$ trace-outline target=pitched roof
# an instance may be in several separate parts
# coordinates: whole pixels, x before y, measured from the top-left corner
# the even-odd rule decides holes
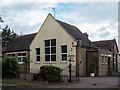
[[[82,46],[84,46],[89,47],[89,43],[90,43],[90,47],[95,48],[97,48],[95,44],[94,44],[81,32],[77,27],[66,23],[59,20],[55,20],[70,34],[74,39],[78,40],[79,38],[82,42]]]
[[[111,39],[113,40],[107,40],[97,41],[93,42],[98,48],[103,49],[110,51],[113,51],[113,46],[116,45],[117,46],[117,44],[115,39]],[[118,47],[117,47],[117,51],[118,51]]]
[[[6,52],[11,52],[24,51],[28,51],[29,50],[29,46],[34,38],[36,34],[37,33],[32,33],[34,34],[22,35],[13,40],[7,47],[3,52],[5,53]]]

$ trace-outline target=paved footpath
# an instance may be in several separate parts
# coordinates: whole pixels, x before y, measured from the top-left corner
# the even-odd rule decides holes
[[[50,86],[42,87],[45,88],[118,88],[118,80],[119,82],[118,77],[80,77],[80,80],[79,81],[74,83],[73,81],[71,84],[65,85],[58,85]]]

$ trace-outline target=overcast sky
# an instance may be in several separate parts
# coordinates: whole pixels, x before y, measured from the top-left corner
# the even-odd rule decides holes
[[[118,2],[57,2],[59,1],[53,2],[46,2],[25,2],[22,0],[17,0],[17,2],[8,2],[8,0],[4,0],[3,4],[1,5],[2,7],[1,11],[0,11],[3,19],[5,22],[5,24],[2,24],[2,28],[6,24],[8,24],[10,28],[20,35],[21,31],[23,34],[27,34],[37,32],[41,26],[48,14],[49,13],[51,13],[53,16],[53,9],[50,8],[53,7],[54,7],[56,11],[55,14],[56,14],[55,18],[60,20],[71,24],[77,26],[83,33],[86,32],[87,32],[91,41],[105,40],[112,39],[116,38],[118,41]]]

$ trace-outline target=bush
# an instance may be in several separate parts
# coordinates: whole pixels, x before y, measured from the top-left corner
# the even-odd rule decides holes
[[[95,64],[96,63],[92,62],[90,64],[90,73],[95,73]]]
[[[19,72],[18,67],[18,63],[16,59],[14,58],[4,58],[2,61],[2,74],[3,78],[15,78],[18,74]]]
[[[61,77],[60,72],[61,74],[61,69],[58,67],[57,67],[50,65],[45,65],[41,67],[40,70],[40,75],[42,79],[48,81],[48,82],[61,81]]]

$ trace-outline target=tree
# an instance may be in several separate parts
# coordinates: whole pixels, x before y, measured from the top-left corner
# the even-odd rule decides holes
[[[10,31],[12,30],[7,26],[9,25],[6,25],[5,28],[1,29],[3,30],[2,33],[2,48],[5,49],[5,47],[13,41],[13,39],[14,39],[18,36],[14,31]]]
[[[4,22],[2,19],[1,14],[0,17],[0,22]]]

